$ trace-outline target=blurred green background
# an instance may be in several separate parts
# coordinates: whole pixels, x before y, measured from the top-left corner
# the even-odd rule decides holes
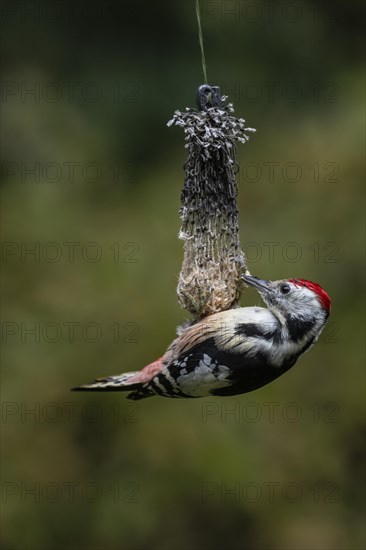
[[[196,88],[203,82],[193,1],[106,2],[2,2],[3,67],[2,108],[3,333],[2,424],[4,458],[2,468],[2,537],[5,550],[71,549],[176,550],[197,549],[363,549],[364,418],[363,227],[360,207],[363,196],[364,111],[363,2],[296,2],[201,2],[209,82],[220,85],[235,105],[236,114],[258,130],[248,143],[238,148],[241,238],[252,274],[271,279],[298,276],[316,281],[327,289],[334,303],[330,322],[319,342],[287,375],[253,393],[227,399],[169,400],[154,398],[131,404],[123,395],[71,394],[69,388],[100,376],[138,369],[162,354],[187,314],[177,304],[175,290],[182,257],[178,214],[185,156],[183,131],[165,126],[175,110],[195,105]],[[248,289],[242,305],[260,304],[257,294]]]

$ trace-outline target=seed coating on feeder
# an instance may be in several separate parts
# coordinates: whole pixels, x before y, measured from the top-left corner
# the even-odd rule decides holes
[[[225,95],[219,103],[220,107],[208,107],[206,102],[205,110],[197,111],[189,108],[184,112],[176,111],[173,118],[168,124],[181,126],[185,130],[188,152],[188,157],[184,166],[185,172],[185,179],[181,197],[180,215],[183,223],[178,237],[184,240],[184,257],[177,289],[177,293],[180,304],[198,318],[232,308],[237,307],[243,288],[241,275],[247,272],[244,254],[240,247],[238,221],[237,198],[238,191],[235,174],[238,166],[235,159],[237,141],[245,143],[249,138],[246,132],[254,132],[254,129],[245,127],[245,121],[231,115],[234,110],[232,104],[225,104]],[[197,95],[204,93],[201,86]],[[207,87],[216,91],[218,87]]]

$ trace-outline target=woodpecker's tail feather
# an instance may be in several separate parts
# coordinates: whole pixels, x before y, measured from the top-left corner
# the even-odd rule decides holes
[[[137,390],[141,388],[141,382],[129,381],[137,375],[137,371],[134,372],[124,373],[120,375],[110,376],[103,378],[96,379],[93,383],[83,385],[78,387],[72,388],[72,391],[130,391]]]
[[[124,373],[95,380],[95,382],[78,387],[72,388],[72,391],[132,391],[126,398],[134,400],[138,400],[155,395],[154,391],[148,387],[150,382],[154,377],[163,367],[162,358],[159,359],[145,366],[142,370]]]

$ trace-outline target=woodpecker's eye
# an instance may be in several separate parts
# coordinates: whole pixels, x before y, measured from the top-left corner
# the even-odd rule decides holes
[[[280,288],[281,293],[284,294],[289,294],[290,290],[291,292],[291,287],[287,284],[283,284]]]

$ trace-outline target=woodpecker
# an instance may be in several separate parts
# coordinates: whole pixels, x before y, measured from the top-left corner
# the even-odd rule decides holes
[[[329,315],[331,303],[329,296],[318,284],[302,279],[292,279],[268,281],[249,275],[242,275],[244,282],[257,290],[267,307],[247,307],[233,309],[210,315],[190,325],[178,328],[178,335],[161,358],[145,366],[142,370],[99,379],[92,383],[73,389],[79,391],[130,391],[129,399],[138,400],[156,395],[174,398],[191,398],[211,396],[230,396],[245,393],[259,388],[274,380],[287,371],[295,364],[300,355],[306,351],[317,341]]]

